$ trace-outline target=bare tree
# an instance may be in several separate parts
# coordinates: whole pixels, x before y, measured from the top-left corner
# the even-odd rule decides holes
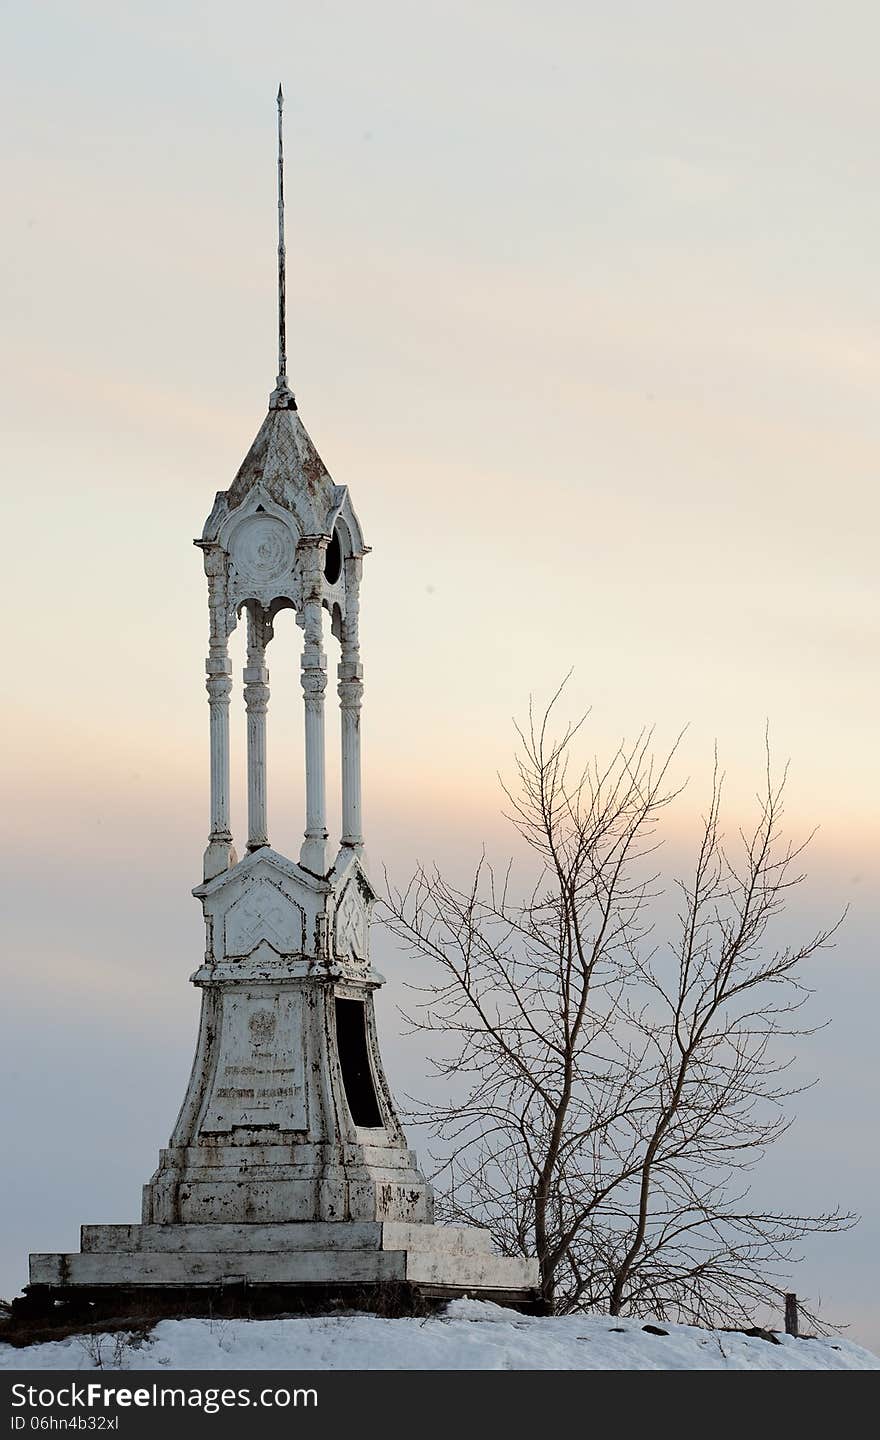
[[[650,732],[617,751],[608,763],[575,770],[573,746],[584,721],[550,737],[556,695],[544,714],[519,732],[518,783],[507,790],[509,816],[537,863],[537,877],[526,894],[516,892],[510,865],[501,876],[482,858],[467,890],[421,867],[403,891],[388,887],[385,919],[396,937],[435,968],[407,1019],[416,1029],[442,1036],[432,1064],[444,1098],[419,1103],[413,1114],[438,1140],[442,1214],[450,1220],[487,1225],[503,1253],[538,1256],[544,1302],[558,1313],[601,1306],[611,1313],[650,1313],[697,1323],[740,1323],[759,1304],[779,1296],[798,1241],[812,1232],[847,1228],[855,1218],[837,1211],[811,1216],[775,1213],[751,1204],[747,1173],[788,1127],[784,1103],[801,1088],[786,1079],[807,991],[802,976],[806,962],[832,938],[825,930],[796,945],[780,943],[776,933],[791,889],[801,882],[800,853],[781,833],[784,780],[775,784],[768,761],[754,827],[728,852],[720,828],[721,777],[716,769],[691,874],[677,886],[678,902],[669,943],[655,941],[653,921],[665,895],[654,869],[658,821],[676,793],[667,778],[676,747],[659,763],[652,758]]]

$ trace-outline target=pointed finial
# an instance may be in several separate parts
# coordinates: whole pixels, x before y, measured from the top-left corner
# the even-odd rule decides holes
[[[275,389],[270,397],[270,409],[296,409],[296,403],[288,384],[287,375],[286,335],[286,262],[284,212],[283,135],[282,131],[283,91],[280,83],[277,95],[278,125],[278,177],[277,182],[278,204],[278,372]]]

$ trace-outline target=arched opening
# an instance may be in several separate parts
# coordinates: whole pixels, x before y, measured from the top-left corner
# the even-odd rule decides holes
[[[325,553],[324,574],[328,584],[335,585],[339,579],[342,571],[343,553],[338,527],[334,526],[333,532]]]

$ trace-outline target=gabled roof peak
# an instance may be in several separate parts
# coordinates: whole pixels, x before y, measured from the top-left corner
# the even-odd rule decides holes
[[[228,490],[219,492],[201,538],[201,542],[216,543],[227,520],[242,507],[254,490],[258,489],[280,508],[295,516],[299,533],[304,536],[329,536],[340,514],[347,525],[352,554],[364,554],[367,548],[346,487],[335,484],[308,433],[294,404],[270,408]]]

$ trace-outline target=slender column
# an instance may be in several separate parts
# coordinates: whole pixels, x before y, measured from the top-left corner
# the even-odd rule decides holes
[[[248,829],[247,849],[251,851],[268,845],[267,814],[266,736],[266,719],[269,697],[269,673],[265,663],[266,655],[267,623],[263,607],[256,602],[250,602],[247,607],[247,663],[243,671],[244,693],[247,721]]]
[[[320,542],[314,545],[305,576],[305,594],[303,607],[298,617],[304,631],[304,646],[301,661],[301,682],[304,694],[305,718],[306,816],[305,838],[300,855],[301,864],[314,873],[323,875],[327,869],[326,854],[327,829],[326,823],[324,705],[324,693],[327,685],[326,662],[323,646],[323,620],[321,600],[325,543]]]
[[[363,843],[361,795],[361,756],[360,723],[363,689],[363,667],[360,660],[359,629],[359,592],[362,564],[360,557],[353,557],[346,561],[346,614],[342,626],[342,641],[341,658],[337,668],[341,721],[342,831],[342,845],[360,847]]]
[[[209,589],[210,639],[206,668],[210,715],[210,835],[204,858],[204,879],[210,879],[226,870],[236,861],[229,821],[229,707],[232,682],[226,630],[225,601],[225,564],[222,552],[214,548],[205,548],[204,560]]]

